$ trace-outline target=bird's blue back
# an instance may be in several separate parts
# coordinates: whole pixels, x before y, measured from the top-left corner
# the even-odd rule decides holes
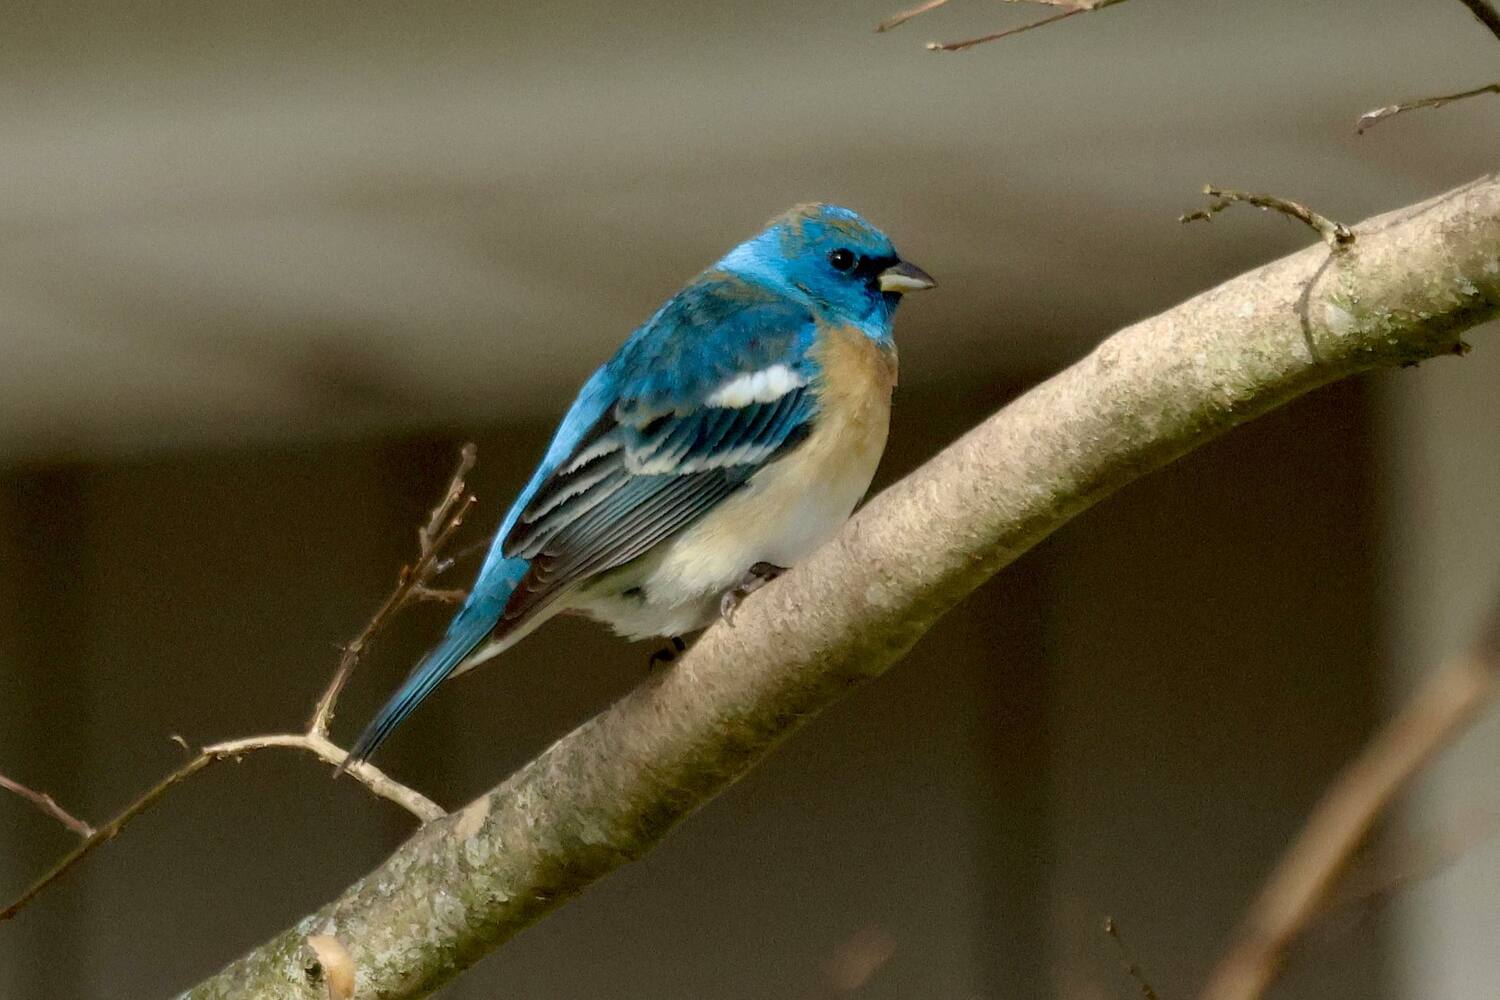
[[[846,208],[806,206],[787,213],[674,295],[588,379],[559,426],[543,459],[503,520],[473,587],[439,645],[421,661],[355,744],[350,759],[365,759],[413,709],[487,639],[522,627],[570,584],[637,556],[706,512],[807,434],[817,416],[815,342],[821,323],[853,327],[888,346],[896,297],[856,288],[828,272],[823,259],[831,246],[849,246],[873,260],[897,259],[887,238]],[[706,405],[716,390],[738,376],[776,367],[794,389],[762,402],[728,408]]]

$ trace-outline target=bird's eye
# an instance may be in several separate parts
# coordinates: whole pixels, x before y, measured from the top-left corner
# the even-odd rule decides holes
[[[841,272],[847,272],[855,266],[857,259],[854,253],[850,250],[841,248],[831,251],[827,257],[832,267]]]

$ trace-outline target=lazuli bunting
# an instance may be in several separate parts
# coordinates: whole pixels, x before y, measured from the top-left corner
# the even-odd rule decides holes
[[[439,645],[419,663],[354,744],[350,760],[365,760],[439,683],[503,652],[551,617],[565,611],[588,614],[632,638],[684,635],[730,613],[738,599],[829,540],[866,492],[885,446],[897,360],[892,334],[894,312],[903,294],[936,284],[924,271],[900,258],[887,236],[849,209],[813,203],[791,209],[705,271],[659,308],[583,386],[536,471],[507,514],[468,596]]]

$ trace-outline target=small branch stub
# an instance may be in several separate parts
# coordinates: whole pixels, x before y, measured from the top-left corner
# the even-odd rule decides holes
[[[1355,234],[1349,227],[1328,218],[1300,203],[1269,195],[1256,194],[1204,185],[1203,194],[1215,199],[1205,208],[1179,216],[1179,222],[1186,224],[1195,221],[1210,221],[1214,215],[1237,203],[1244,203],[1269,211],[1275,211],[1301,222],[1314,230],[1332,249],[1341,250],[1354,243]]]

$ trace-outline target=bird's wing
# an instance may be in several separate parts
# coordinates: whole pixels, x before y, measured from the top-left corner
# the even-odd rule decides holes
[[[535,615],[570,585],[624,563],[686,527],[743,485],[757,470],[805,438],[818,411],[810,384],[817,371],[808,353],[817,327],[809,311],[763,288],[729,276],[708,275],[675,296],[589,380],[564,419],[542,463],[508,515],[465,602],[440,642],[414,669],[369,724],[350,752],[349,762],[365,760],[441,681],[465,669],[486,639],[516,638]]]
[[[688,526],[745,484],[756,471],[806,438],[818,409],[810,383],[815,373],[808,352],[817,328],[808,309],[759,287],[727,276],[700,280],[666,305],[623,349],[614,362],[615,397],[550,474],[539,482],[502,541],[505,557],[529,560],[529,570],[508,600],[498,630],[516,626],[572,584],[622,565]]]

